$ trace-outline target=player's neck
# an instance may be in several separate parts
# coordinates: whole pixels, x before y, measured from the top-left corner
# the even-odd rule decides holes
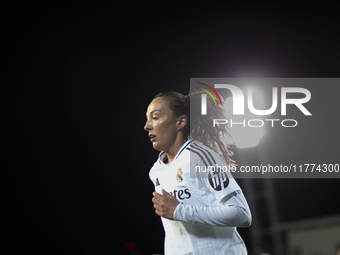
[[[177,154],[179,150],[183,145],[185,143],[185,139],[181,135],[177,137],[177,138],[172,146],[170,146],[168,151],[166,151],[167,159],[167,163],[165,164],[168,164],[172,162]]]

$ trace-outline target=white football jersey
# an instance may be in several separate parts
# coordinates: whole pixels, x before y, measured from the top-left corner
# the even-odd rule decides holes
[[[194,140],[190,139],[183,144],[173,161],[169,164],[164,163],[165,152],[161,152],[158,159],[151,169],[149,174],[150,178],[154,184],[156,192],[162,194],[162,189],[168,192],[178,200],[181,204],[199,207],[214,207],[221,206],[225,197],[231,194],[241,190],[239,186],[229,173],[221,172],[204,171],[204,168],[198,169],[194,166],[226,166],[225,161],[215,152],[209,148]],[[239,255],[248,253],[242,239],[238,233],[236,227],[220,226],[197,223],[192,223],[176,220],[171,220],[161,217],[165,232],[165,255],[187,255],[191,254],[200,255],[235,254]]]

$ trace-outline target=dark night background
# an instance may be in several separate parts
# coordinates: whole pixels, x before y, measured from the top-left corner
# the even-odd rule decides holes
[[[3,187],[1,209],[3,213],[1,227],[1,254],[126,254],[125,242],[134,242],[142,254],[163,253],[163,229],[159,218],[154,212],[151,201],[153,186],[148,177],[148,171],[157,157],[144,130],[146,107],[158,91],[174,89],[184,93],[188,93],[190,77],[339,77],[340,73],[339,2],[314,6],[283,3],[269,4],[238,4],[210,5],[130,2],[120,4],[104,1],[89,3],[15,3],[1,7],[1,50],[2,126],[4,126],[2,147],[4,151],[1,167]],[[290,221],[340,213],[338,200],[339,180],[290,179],[274,181],[281,221]],[[250,250],[251,245],[247,228],[239,230]],[[250,150],[234,149],[236,154],[254,158]],[[316,143],[314,147],[327,155],[327,150],[339,150],[333,146],[319,148]],[[261,182],[254,185],[261,190]]]

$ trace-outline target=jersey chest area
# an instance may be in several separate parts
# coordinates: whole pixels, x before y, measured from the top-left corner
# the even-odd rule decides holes
[[[162,194],[162,188],[168,192],[179,200],[183,200],[191,198],[191,194],[188,186],[190,186],[189,182],[190,174],[190,170],[189,165],[185,164],[179,164],[176,162],[177,164],[166,166],[157,167],[152,169],[150,174],[154,184],[156,192]]]

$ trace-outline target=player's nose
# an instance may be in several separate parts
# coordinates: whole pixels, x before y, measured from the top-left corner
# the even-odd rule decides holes
[[[145,131],[149,131],[152,130],[151,126],[149,121],[147,120],[145,125],[144,128]]]

